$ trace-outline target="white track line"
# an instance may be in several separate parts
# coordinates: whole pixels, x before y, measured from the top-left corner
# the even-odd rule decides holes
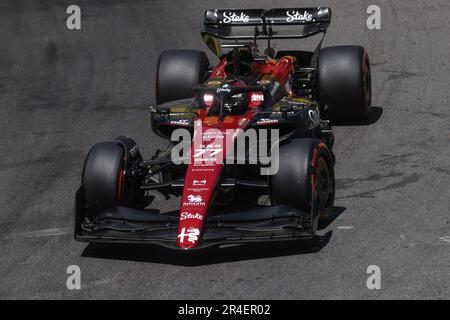
[[[46,229],[17,233],[11,234],[13,235],[9,235],[5,238],[26,238],[41,237],[56,236],[65,235],[70,233],[70,229],[68,228],[49,228],[51,229]]]
[[[338,226],[337,229],[342,230],[349,230],[354,228],[355,227],[350,225],[348,226]]]

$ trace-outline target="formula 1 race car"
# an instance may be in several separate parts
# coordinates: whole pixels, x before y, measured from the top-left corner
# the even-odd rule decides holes
[[[331,19],[331,9],[323,7],[314,8],[206,10],[201,35],[206,45],[220,60],[215,66],[211,66],[205,52],[193,50],[171,50],[163,52],[158,60],[156,82],[156,105],[150,108],[150,124],[156,134],[168,140],[168,147],[157,152],[150,160],[144,161],[136,144],[132,139],[121,136],[114,141],[98,143],[91,148],[85,160],[81,186],[76,193],[76,218],[75,237],[78,241],[124,243],[151,243],[184,250],[224,244],[242,244],[250,242],[314,238],[320,219],[324,219],[333,209],[335,190],[332,121],[339,120],[354,121],[368,115],[371,98],[371,83],[369,61],[366,50],[359,46],[320,47]],[[292,50],[275,52],[270,42],[276,39],[299,39],[321,34],[319,46],[313,51]],[[179,211],[161,212],[150,208],[155,190],[168,198],[181,195]],[[257,48],[261,40],[267,41],[267,48],[262,52]]]

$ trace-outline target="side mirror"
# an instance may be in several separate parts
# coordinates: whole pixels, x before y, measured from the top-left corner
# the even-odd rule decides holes
[[[155,112],[161,115],[166,115],[170,114],[170,108],[166,107],[157,106],[153,108],[152,112]]]

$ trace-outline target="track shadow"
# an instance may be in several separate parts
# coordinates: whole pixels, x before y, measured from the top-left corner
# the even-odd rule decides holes
[[[364,118],[360,120],[353,121],[343,120],[336,120],[332,121],[332,125],[335,126],[366,126],[371,125],[377,122],[381,117],[383,113],[383,108],[379,106],[372,106],[370,111],[368,115]]]
[[[326,228],[340,216],[346,209],[345,207],[335,206],[330,214],[326,220],[320,221],[318,228],[318,230],[322,230]]]
[[[245,260],[279,257],[293,255],[314,253],[319,251],[328,244],[332,235],[331,230],[322,236],[317,236],[310,240],[295,240],[281,242],[248,244],[218,248],[219,247],[207,248],[200,250],[188,251],[172,250],[153,245],[135,244],[131,245],[127,244],[89,244],[83,251],[82,256],[86,257],[108,259],[133,261],[166,264],[184,266],[198,266]]]

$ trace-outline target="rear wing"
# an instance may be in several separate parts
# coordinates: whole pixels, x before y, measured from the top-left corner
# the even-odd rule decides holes
[[[316,7],[314,8],[289,8],[265,10],[263,9],[212,9],[205,11],[203,35],[209,35],[216,38],[234,40],[278,39],[305,38],[322,32],[325,33],[331,21],[331,9],[326,7]]]

